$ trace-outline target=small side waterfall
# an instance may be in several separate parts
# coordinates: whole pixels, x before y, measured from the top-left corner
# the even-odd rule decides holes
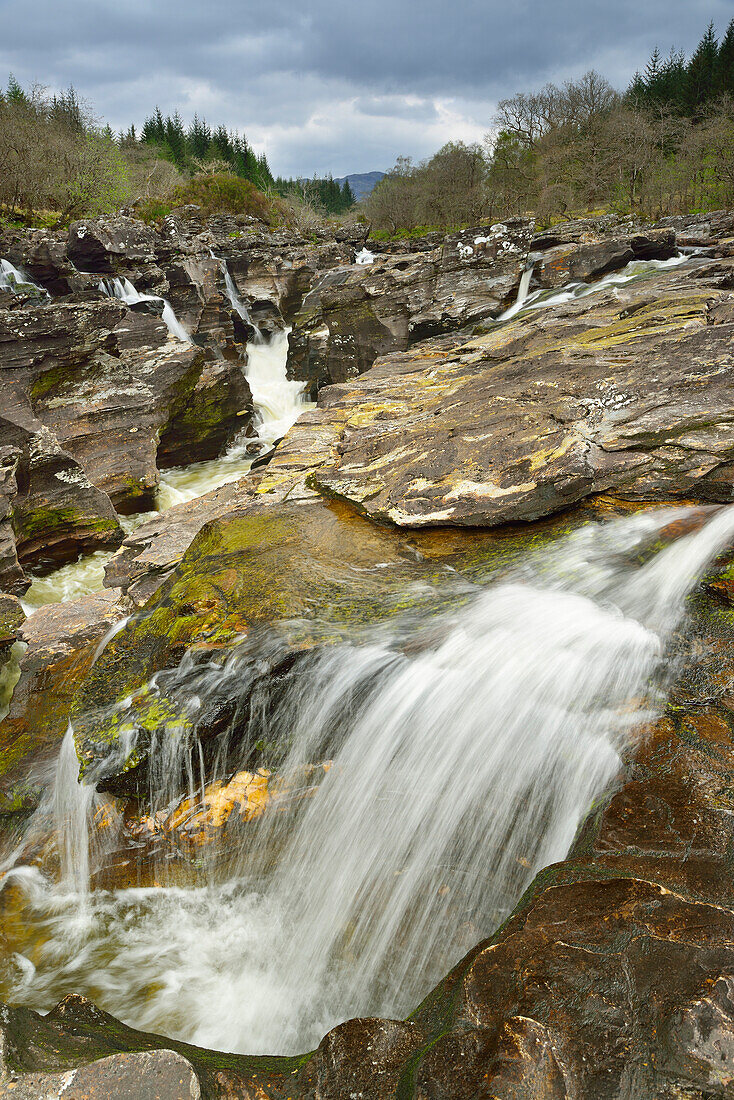
[[[0,258],[0,290],[7,290],[14,294],[19,293],[37,292],[37,294],[45,297],[49,296],[47,292],[29,279],[22,270],[11,264],[8,260]]]
[[[81,784],[78,780],[79,764],[74,744],[73,730],[70,724],[61,746],[53,793],[53,807],[60,861],[60,884],[63,891],[77,896],[80,902],[88,896],[90,868],[89,818],[95,794],[94,786]]]
[[[687,261],[689,257],[682,253],[667,260],[648,260],[632,261],[624,268],[608,275],[593,283],[578,281],[571,282],[560,288],[544,288],[528,293],[531,278],[535,263],[531,261],[521,277],[516,302],[496,318],[496,322],[502,322],[512,318],[519,313],[537,309],[553,307],[570,301],[622,287],[643,280],[659,271],[675,267]]]
[[[247,736],[289,745],[282,776],[327,759],[332,763],[310,796],[279,806],[242,832],[224,837],[221,864],[209,860],[197,883],[89,893],[90,925],[82,952],[65,932],[77,909],[53,889],[32,899],[47,940],[16,991],[16,1000],[46,1008],[63,992],[92,990],[100,1005],[136,1026],[228,1050],[293,1052],[311,1048],[334,1023],[353,1015],[402,1016],[469,948],[504,920],[537,870],[564,857],[584,816],[620,768],[620,754],[659,708],[671,671],[667,648],[685,613],[686,596],[708,563],[734,540],[734,507],[716,511],[704,526],[653,554],[664,527],[689,515],[688,509],[658,509],[607,523],[590,523],[487,587],[476,587],[468,603],[450,612],[355,629],[351,641],[317,648],[299,662],[279,686],[276,705],[249,706]],[[239,698],[267,650],[265,642],[233,651],[224,667],[187,665],[166,674],[168,687],[190,703],[193,733],[178,725],[162,736],[152,767],[155,812],[171,797],[170,780],[184,751],[189,753],[189,797],[198,798],[202,763],[194,723],[208,696]],[[65,740],[57,785],[67,832],[64,880],[84,896],[84,843],[73,747]],[[239,864],[233,864],[231,844],[239,834]],[[238,727],[221,733],[236,743]]]
[[[252,319],[246,304],[240,296],[231,274],[226,260],[219,258],[210,248],[210,255],[219,265],[224,281],[226,294],[232,308],[248,326],[254,330],[257,339],[262,337],[261,331]]]
[[[187,331],[178,320],[173,309],[168,301],[160,296],[155,295],[141,294],[127,278],[115,278],[111,280],[106,279],[100,280],[99,287],[100,291],[108,296],[117,298],[129,305],[133,305],[145,301],[156,301],[163,302],[163,310],[161,316],[171,335],[186,343],[191,343],[191,339]]]
[[[498,317],[496,321],[505,321],[510,319],[523,309],[527,301],[530,284],[535,266],[537,260],[529,258],[523,271],[519,283],[518,290],[515,302]]]

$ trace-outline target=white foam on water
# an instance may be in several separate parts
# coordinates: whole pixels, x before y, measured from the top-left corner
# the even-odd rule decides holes
[[[166,325],[171,335],[185,343],[192,343],[191,338],[185,328],[178,320],[173,309],[168,301],[159,295],[141,294],[127,278],[115,278],[111,279],[102,279],[99,284],[100,291],[110,297],[115,297],[129,305],[133,305],[145,301],[154,301],[163,303],[161,318]]]
[[[285,684],[275,710],[250,713],[256,735],[286,739],[291,747],[282,774],[321,759],[326,744],[333,764],[313,795],[239,833],[239,867],[229,860],[224,880],[208,865],[195,887],[85,893],[78,790],[72,760],[62,755],[59,774],[71,829],[62,886],[28,889],[37,950],[15,946],[32,965],[19,968],[15,999],[47,1008],[65,992],[91,990],[102,1007],[137,1026],[227,1050],[280,1053],[310,1049],[331,1026],[353,1015],[401,1016],[411,1009],[469,948],[504,920],[538,869],[564,857],[589,807],[620,770],[620,753],[660,705],[666,681],[666,647],[685,614],[686,596],[705,567],[734,540],[734,507],[715,511],[706,525],[638,564],[663,527],[690,514],[688,509],[659,509],[603,524],[591,523],[475,595],[469,603],[424,622],[388,623],[312,653]],[[75,893],[85,898],[89,921],[82,941],[66,935]],[[170,798],[171,748],[161,740],[158,775],[162,800]],[[192,684],[198,705],[223,684],[219,667]],[[238,670],[235,652],[231,684],[236,693]]]

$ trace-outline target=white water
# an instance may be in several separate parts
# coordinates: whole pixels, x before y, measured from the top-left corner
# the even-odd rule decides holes
[[[225,454],[217,459],[162,472],[157,501],[160,512],[176,504],[194,499],[226,483],[238,480],[250,471],[255,454],[269,450],[276,441],[283,437],[305,409],[313,406],[306,399],[303,383],[289,380],[287,376],[288,337],[291,328],[278,329],[271,334],[263,333],[252,319],[246,304],[241,298],[225,260],[218,259],[212,251],[212,256],[220,265],[228,298],[233,309],[253,329],[254,335],[247,345],[247,363],[244,370],[253,398],[255,436],[240,435],[230,446]]]
[[[528,261],[520,279],[516,301],[505,311],[500,316],[497,320],[505,321],[511,318],[521,311],[525,306],[534,269],[536,263]]]
[[[155,505],[158,513],[163,513],[175,505],[192,500],[229,482],[238,480],[250,471],[255,454],[267,450],[285,434],[305,409],[313,406],[306,400],[302,383],[287,379],[288,329],[279,330],[270,335],[262,333],[252,322],[224,261],[220,262],[232,308],[255,330],[255,338],[247,344],[247,364],[244,370],[253,396],[255,436],[240,435],[220,458],[162,471]],[[103,589],[105,567],[111,556],[110,552],[99,551],[34,580],[23,601],[26,614],[45,604],[73,599]],[[129,303],[152,298],[139,294],[127,279],[100,282],[100,289]],[[156,514],[147,513],[132,517],[118,517],[127,533]],[[176,316],[168,305],[162,316],[173,335],[179,335],[172,326]]]
[[[185,343],[191,343],[191,339],[185,328],[178,320],[173,309],[167,300],[158,295],[141,294],[127,278],[115,278],[111,280],[106,279],[100,280],[99,287],[100,291],[108,296],[117,298],[129,305],[133,305],[145,301],[152,301],[163,302],[163,309],[161,318],[166,325],[170,334]]]
[[[593,283],[572,282],[557,290],[544,288],[527,294],[533,271],[526,269],[521,279],[520,288],[516,302],[497,318],[497,322],[508,320],[519,313],[536,309],[553,307],[577,299],[626,286],[631,283],[638,282],[661,271],[676,267],[688,261],[691,257],[681,254],[666,260],[633,261],[620,271],[614,272]],[[527,276],[525,293],[521,295],[524,280]]]
[[[24,287],[30,287],[37,291],[44,296],[48,296],[47,292],[36,284],[20,269],[16,267],[5,259],[0,258],[0,290],[7,290],[13,293],[22,293]]]
[[[70,601],[92,593],[102,591],[104,587],[104,570],[113,553],[109,551],[97,551],[81,557],[77,561],[68,563],[43,576],[33,578],[31,585],[21,599],[21,603],[26,616],[30,615],[40,607],[53,603]],[[117,517],[126,534],[129,534],[147,520],[153,517],[156,513],[151,512]]]
[[[254,413],[253,426],[257,436],[240,435],[230,446],[225,454],[214,460],[162,471],[157,498],[158,510],[163,512],[175,504],[194,499],[226,483],[237,480],[249,472],[256,454],[267,450],[277,441],[283,437],[305,409],[313,405],[306,400],[302,383],[289,380],[286,373],[289,328],[275,331],[270,337],[263,335],[247,344],[247,364],[244,370],[253,398]]]
[[[365,246],[355,255],[355,264],[360,265],[370,265],[374,263],[375,257],[373,253]]]
[[[284,436],[308,405],[302,382],[288,380],[286,372],[289,328],[273,332],[269,342],[262,338],[247,345],[248,360],[245,372],[252,393],[256,416],[254,424],[259,441],[267,448]]]
[[[257,437],[265,449],[284,436],[305,409],[307,403],[304,392],[304,383],[287,379],[288,336],[290,327],[277,330],[269,336],[261,331],[251,318],[248,308],[241,298],[225,260],[218,260],[225,282],[226,292],[232,307],[254,331],[254,339],[247,344],[247,363],[245,374],[252,394],[256,417],[254,425],[257,431]]]
[[[68,933],[86,870],[79,844],[79,804],[90,795],[64,777],[72,839],[62,842],[72,864],[61,890],[28,877],[29,920],[40,932],[19,963],[15,999],[46,1008],[65,992],[91,990],[101,1006],[138,1026],[224,1049],[279,1052],[310,1049],[335,1022],[356,1014],[400,1015],[412,1008],[463,953],[504,919],[537,869],[564,856],[586,811],[619,769],[619,752],[656,708],[666,679],[666,645],[684,615],[686,595],[706,565],[734,540],[734,507],[715,513],[702,530],[681,538],[641,567],[635,562],[667,523],[687,515],[687,509],[657,510],[603,525],[590,524],[510,576],[478,591],[469,606],[426,622],[391,623],[310,655],[286,682],[277,707],[253,712],[251,737],[288,738],[292,747],[282,773],[328,757],[335,762],[311,799],[270,815],[242,841],[239,871],[208,879],[202,870],[199,886],[93,892],[88,899],[88,928],[82,944]],[[235,697],[257,656],[232,654],[227,683]],[[207,697],[207,678],[198,677],[192,709]],[[267,853],[275,864],[269,874],[254,875]],[[222,669],[211,671],[211,690],[222,691]],[[171,774],[171,745],[162,745],[164,770]]]

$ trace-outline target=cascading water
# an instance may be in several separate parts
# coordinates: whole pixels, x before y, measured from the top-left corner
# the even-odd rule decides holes
[[[218,261],[224,279],[227,296],[233,309],[253,331],[253,336],[247,345],[247,363],[244,370],[252,394],[255,416],[253,424],[257,437],[240,436],[230,446],[225,454],[218,459],[162,472],[158,500],[159,509],[163,511],[175,504],[191,500],[228,482],[236,480],[250,471],[255,452],[269,450],[276,441],[283,437],[309,404],[302,383],[287,378],[288,328],[279,329],[269,334],[262,331],[253,321],[246,305],[242,300],[226,263],[211,252],[212,258]]]
[[[157,511],[162,513],[177,504],[192,500],[228,482],[238,480],[250,471],[255,451],[268,449],[285,434],[299,416],[309,405],[301,383],[287,379],[288,328],[264,334],[251,320],[246,307],[240,298],[225,261],[219,261],[232,308],[253,328],[255,335],[247,347],[248,360],[245,372],[253,397],[256,437],[238,437],[220,458],[162,471],[156,502]],[[99,551],[35,580],[22,601],[27,614],[45,604],[76,598],[103,588],[105,566],[111,555],[107,552]],[[102,292],[131,304],[145,300],[164,300],[151,295],[141,295],[126,278],[100,281]],[[177,320],[169,304],[165,303],[162,317],[172,334],[190,343],[190,338]],[[155,513],[146,513],[139,516],[119,518],[128,534]]]
[[[533,268],[527,269],[523,273],[517,300],[511,307],[498,317],[496,321],[505,321],[522,312],[555,306],[607,290],[613,290],[645,279],[660,271],[676,267],[688,261],[690,257],[681,253],[666,260],[645,260],[633,261],[620,271],[614,272],[593,283],[580,281],[567,284],[558,290],[545,288],[526,294],[529,287]],[[526,277],[525,294],[521,296],[523,281]]]
[[[185,328],[178,320],[173,309],[168,301],[160,296],[155,295],[141,294],[127,278],[115,278],[111,280],[104,279],[99,282],[99,290],[104,294],[110,297],[115,297],[129,305],[133,305],[145,301],[154,301],[163,303],[161,318],[166,325],[170,334],[185,343],[191,343],[191,339]]]
[[[0,258],[0,290],[7,290],[14,294],[21,293],[35,292],[39,295],[48,297],[47,292],[29,279],[22,270],[16,267],[5,259]]]
[[[260,442],[268,447],[285,434],[307,406],[303,383],[287,379],[288,336],[290,328],[278,329],[268,337],[252,320],[246,304],[242,301],[225,260],[218,260],[225,282],[227,296],[233,309],[254,331],[254,337],[247,347],[247,365],[245,372],[251,390],[256,416],[255,426]]]
[[[196,885],[92,892],[88,897],[88,929],[81,945],[65,935],[76,909],[67,884],[85,876],[84,853],[61,840],[78,864],[63,889],[27,885],[35,932],[19,946],[13,998],[45,1009],[68,991],[91,991],[102,1006],[140,1027],[179,1036],[204,1045],[251,1052],[308,1050],[335,1022],[355,1014],[401,1015],[414,1006],[461,955],[505,918],[538,868],[564,856],[587,810],[619,769],[619,753],[658,706],[672,669],[665,651],[684,614],[686,596],[705,567],[734,539],[734,508],[727,508],[650,558],[665,527],[688,516],[688,509],[659,509],[605,524],[589,524],[517,570],[473,591],[470,601],[451,613],[357,629],[351,639],[304,655],[283,683],[277,705],[250,707],[247,737],[289,745],[283,776],[328,758],[333,763],[312,795],[265,814],[258,826],[240,834],[239,865],[233,868],[231,851],[203,866]],[[193,725],[209,694],[242,692],[259,660],[250,643],[207,673],[185,663],[166,685],[188,703]],[[184,753],[190,753],[190,794],[196,795],[201,760],[197,740],[177,727],[151,766],[161,808],[172,794],[168,783]],[[77,821],[83,789],[68,780],[68,821]]]
[[[503,321],[510,319],[518,313],[525,307],[536,260],[529,258],[520,279],[516,301],[506,310],[501,314],[498,320]]]

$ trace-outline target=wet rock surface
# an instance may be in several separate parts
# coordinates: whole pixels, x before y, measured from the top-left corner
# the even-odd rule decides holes
[[[358,379],[322,391],[320,408],[303,416],[255,479],[219,490],[134,533],[109,566],[108,581],[124,588],[138,613],[88,670],[111,615],[86,609],[68,631],[62,620],[10,626],[37,654],[76,694],[77,748],[85,769],[99,764],[120,732],[109,711],[119,697],[197,649],[207,658],[275,623],[302,624],[288,639],[294,651],[314,644],[308,620],[316,615],[328,625],[326,643],[359,615],[372,622],[406,607],[444,564],[456,571],[456,590],[489,560],[501,566],[545,538],[546,526],[524,524],[569,506],[602,507],[602,491],[625,503],[677,499],[728,502],[734,497],[731,426],[734,330],[729,308],[734,271],[724,259],[516,319],[483,333],[443,335],[401,353],[391,351]],[[22,1007],[2,1009],[4,1064],[0,1095],[43,1095],[39,1090],[80,1087],[80,1098],[116,1082],[144,1097],[153,1074],[160,1094],[271,1098],[473,1100],[479,1097],[698,1100],[730,1096],[734,1087],[734,899],[730,866],[734,844],[734,626],[729,565],[722,563],[695,598],[681,672],[660,719],[641,732],[615,787],[594,808],[567,859],[541,872],[506,923],[467,955],[406,1021],[358,1018],[331,1030],[313,1054],[288,1060],[222,1055],[133,1030],[73,996],[44,1018]],[[166,824],[194,846],[214,828],[255,815],[264,789],[255,769],[211,790],[196,821],[182,803]],[[568,228],[548,249],[578,245],[573,262],[597,268],[625,257],[624,248],[587,239],[588,228]],[[146,739],[173,716],[170,708],[142,695],[138,709],[137,756],[124,762],[123,775],[144,767]],[[89,621],[79,681],[65,672],[87,627]],[[57,736],[67,698],[45,725]],[[348,570],[361,580],[347,592],[339,580]],[[121,614],[120,592],[112,591],[107,608]],[[102,242],[112,270],[120,253]],[[544,521],[556,533],[571,518]],[[12,706],[24,704],[22,681]],[[166,826],[151,823],[154,842]]]
[[[446,524],[491,525],[534,519],[602,491],[640,500],[679,496],[724,502],[732,499],[731,414],[734,378],[732,323],[709,324],[709,308],[729,295],[706,283],[704,271],[696,277],[665,275],[609,294],[530,312],[455,347],[420,348],[381,359],[371,371],[346,387],[331,387],[321,395],[322,417],[340,432],[333,461],[325,460],[310,474],[309,483],[323,493],[346,500],[376,520],[406,527]]]
[[[43,791],[47,789],[52,778],[54,761],[68,724],[71,704],[96,655],[100,644],[110,628],[124,616],[120,590],[113,589],[69,602],[49,605],[38,610],[16,629],[16,637],[26,647],[19,659],[19,678],[12,696],[9,712],[0,725],[0,815],[24,813],[36,806]]]

